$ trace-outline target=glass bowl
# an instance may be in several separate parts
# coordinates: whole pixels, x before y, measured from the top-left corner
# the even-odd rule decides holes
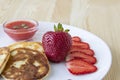
[[[30,19],[12,19],[14,20],[9,20],[4,23],[3,26],[4,30],[7,34],[9,36],[13,39],[16,40],[28,40],[32,38],[38,29],[38,22],[34,20]]]

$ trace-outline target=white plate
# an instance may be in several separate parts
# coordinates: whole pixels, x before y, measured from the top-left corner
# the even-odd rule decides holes
[[[51,69],[50,73],[46,78],[45,80],[70,80],[68,79],[73,80],[99,80],[103,79],[105,75],[106,75],[110,68],[112,61],[111,53],[109,48],[104,41],[99,38],[93,34],[84,30],[71,26],[65,25],[62,26],[65,28],[71,29],[69,33],[73,36],[77,36],[81,37],[82,40],[89,43],[92,50],[93,49],[95,52],[95,56],[97,59],[97,63],[95,65],[97,66],[98,70],[95,72],[90,74],[84,75],[80,75],[76,76],[71,74],[67,69],[64,62],[62,63],[57,64],[51,63]],[[54,23],[39,22],[39,29],[35,36],[33,37],[32,41],[41,41],[42,37],[43,34],[48,31],[53,30],[53,27]],[[14,43],[15,41],[10,38],[9,39],[9,35],[8,37],[3,30],[2,25],[0,25],[0,47],[7,46],[10,44]]]

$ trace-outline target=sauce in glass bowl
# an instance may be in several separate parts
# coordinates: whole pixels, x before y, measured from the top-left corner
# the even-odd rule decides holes
[[[8,35],[9,36],[13,39],[16,40],[27,40],[32,38],[36,32],[38,28],[38,22],[34,20],[28,19],[14,19],[16,20],[11,20],[7,21],[3,24],[4,30]]]

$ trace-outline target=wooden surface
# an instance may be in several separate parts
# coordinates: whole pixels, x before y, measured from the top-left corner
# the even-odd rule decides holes
[[[113,61],[112,66],[109,72],[105,77],[104,80],[120,80],[120,39],[119,33],[120,29],[120,0],[89,0],[89,3],[88,0],[0,0],[0,23],[2,23],[7,20],[9,19],[18,18],[32,18],[39,21],[62,22],[60,23],[62,23],[78,27],[86,30],[91,32],[95,34],[104,40],[109,46],[111,50],[113,58]],[[106,57],[107,59],[107,56]]]

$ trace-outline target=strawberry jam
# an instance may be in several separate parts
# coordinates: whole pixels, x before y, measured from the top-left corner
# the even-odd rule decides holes
[[[30,20],[13,20],[15,21],[10,21],[6,22],[3,26],[4,26],[4,30],[8,35],[9,36],[13,39],[16,40],[27,40],[33,37],[33,36],[37,30],[38,23],[36,21]]]

